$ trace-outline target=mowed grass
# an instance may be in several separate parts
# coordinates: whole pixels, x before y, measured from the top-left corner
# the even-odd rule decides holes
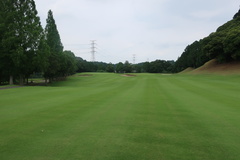
[[[206,76],[143,74],[139,74],[135,77],[124,77],[117,74],[95,73],[90,76],[74,76],[63,82],[59,82],[47,87],[28,87],[0,90],[0,160],[111,160],[236,160],[240,159],[240,76]]]

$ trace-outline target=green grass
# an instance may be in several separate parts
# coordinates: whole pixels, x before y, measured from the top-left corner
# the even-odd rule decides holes
[[[178,160],[240,160],[240,76],[204,76],[145,74],[139,74],[135,77],[124,77],[117,74],[95,73],[91,77],[74,76],[63,82],[59,82],[47,87],[29,87],[0,90],[0,160],[77,160],[81,159],[86,160]]]

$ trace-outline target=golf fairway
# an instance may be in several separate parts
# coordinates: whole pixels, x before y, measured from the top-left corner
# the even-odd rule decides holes
[[[58,82],[46,87],[42,86],[16,88],[0,90],[0,160],[6,160],[236,160],[240,159],[240,76],[195,75],[197,76],[183,75],[139,74],[129,77],[123,76],[119,74],[97,73],[79,74],[71,77],[66,81]]]

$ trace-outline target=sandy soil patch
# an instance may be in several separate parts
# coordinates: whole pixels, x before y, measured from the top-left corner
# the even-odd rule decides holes
[[[129,77],[136,77],[136,75],[128,74],[124,74],[120,76]]]
[[[190,72],[194,70],[194,68],[190,67],[189,67],[184,70],[179,73],[186,73]]]
[[[85,77],[94,76],[91,74],[83,74],[78,76],[82,77]]]
[[[162,74],[160,75],[167,76],[174,75],[172,74]]]

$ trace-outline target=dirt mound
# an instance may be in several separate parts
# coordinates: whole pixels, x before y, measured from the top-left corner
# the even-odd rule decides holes
[[[129,77],[135,77],[136,75],[129,74],[125,74],[120,76]]]
[[[91,74],[80,74],[82,75],[77,75],[81,77],[85,77],[94,76]]]
[[[207,62],[202,66],[190,72],[192,74],[219,74],[223,75],[236,74],[240,74],[240,62],[237,62],[223,63],[224,64],[218,63],[216,59],[214,59]]]
[[[190,67],[189,67],[184,70],[179,73],[188,73],[194,70],[194,68]]]
[[[202,66],[194,70],[193,72],[205,71],[212,70],[212,69],[217,67],[218,65],[217,61],[218,60],[214,59],[212,60],[211,60],[207,62]]]

